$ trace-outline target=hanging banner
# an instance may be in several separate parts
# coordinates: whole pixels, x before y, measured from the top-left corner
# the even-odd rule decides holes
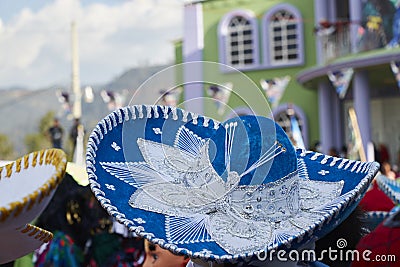
[[[398,61],[393,61],[390,63],[391,69],[394,75],[397,82],[397,85],[400,89],[400,71],[399,66],[400,68],[400,62]]]
[[[283,77],[278,77],[271,79],[262,79],[260,80],[260,84],[263,89],[264,90],[269,101],[273,109],[277,107],[281,99],[286,88],[289,83],[291,78],[288,75]]]
[[[348,111],[349,115],[351,133],[351,140],[353,147],[349,150],[350,158],[352,154],[358,154],[358,157],[354,157],[354,159],[358,159],[365,162],[367,159],[362,139],[356,114],[354,108],[350,108]]]
[[[86,86],[84,90],[84,99],[86,103],[93,103],[94,99],[94,93],[92,87],[88,86]]]
[[[290,115],[291,127],[293,142],[295,143],[294,145],[299,148],[305,149],[304,141],[302,135],[298,120],[297,119],[295,116],[296,115],[292,115],[291,117]]]
[[[179,100],[182,92],[183,91],[181,87],[177,87],[169,90],[160,90],[159,92],[161,96],[160,103],[161,105],[170,106],[177,106]]]
[[[110,91],[102,90],[100,94],[104,102],[105,103],[106,103],[109,110],[112,111],[114,110],[122,107],[124,102],[124,96],[119,93],[112,91]]]
[[[62,104],[62,109],[64,114],[62,115],[70,115],[72,112],[72,106],[70,100],[70,96],[68,92],[61,91],[57,91],[56,94],[57,97],[59,102]]]
[[[111,111],[116,109],[116,100],[114,92],[110,91],[102,90],[100,94],[105,104],[107,104],[108,109]]]
[[[328,77],[332,84],[335,88],[337,93],[338,94],[340,99],[344,98],[347,92],[353,73],[354,73],[353,68],[345,68],[347,69],[342,69],[337,71],[331,72],[333,71],[328,71]]]
[[[229,82],[220,86],[218,85],[210,85],[207,91],[207,94],[214,99],[215,105],[216,105],[218,114],[221,115],[225,112],[225,108],[228,102],[232,91],[233,85],[233,84]]]

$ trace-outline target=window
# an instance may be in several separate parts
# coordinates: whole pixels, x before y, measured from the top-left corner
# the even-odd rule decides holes
[[[263,33],[264,63],[269,66],[284,65],[295,65],[303,63],[303,31],[302,20],[299,12],[293,7],[287,4],[282,4],[274,7],[267,11],[263,18]]]
[[[252,26],[249,20],[241,16],[237,16],[232,18],[229,24],[228,29],[228,33],[226,45],[227,47],[226,49],[227,63],[232,66],[253,64],[254,60],[253,55],[253,35]]]
[[[276,122],[281,126],[288,136],[289,138],[296,147],[307,148],[308,146],[308,139],[307,122],[305,114],[302,109],[295,105],[286,103],[277,107],[273,112],[274,117]]]
[[[220,62],[236,68],[242,69],[257,66],[259,62],[258,55],[258,37],[257,22],[254,15],[250,12],[239,10],[226,14],[221,21],[219,27],[219,52]]]
[[[273,41],[270,49],[271,57],[272,61],[282,61],[286,62],[297,59],[298,55],[297,34],[296,28],[297,28],[295,20],[293,14],[290,13],[284,10],[281,10],[273,15],[272,19],[269,26],[269,35]]]

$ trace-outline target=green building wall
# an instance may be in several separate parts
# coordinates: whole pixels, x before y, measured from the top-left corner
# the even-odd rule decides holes
[[[294,1],[286,1],[244,0],[211,0],[202,2],[203,12],[204,38],[203,61],[219,62],[218,47],[218,25],[223,16],[237,9],[250,10],[256,15],[259,25],[259,40],[260,58],[262,54],[261,24],[264,13],[270,8],[281,3],[287,3],[297,8],[301,14],[303,20],[298,23],[303,23],[304,31],[304,65],[293,67],[284,67],[280,68],[243,71],[257,86],[262,91],[259,81],[262,79],[271,79],[277,77],[290,76],[291,80],[279,104],[287,103],[291,103],[301,108],[306,115],[308,124],[308,133],[309,147],[316,142],[319,138],[318,97],[316,90],[309,90],[297,83],[296,77],[299,72],[316,64],[316,52],[314,29],[314,0]],[[204,68],[204,78],[207,80],[218,81],[222,83],[229,81],[233,83],[234,90],[243,86],[248,86],[248,82],[244,82],[240,73],[230,73],[219,71],[210,71]],[[222,116],[215,116],[217,112],[216,106],[210,101],[205,101],[204,106],[205,115],[224,120],[229,113],[227,109]],[[251,106],[252,103],[260,103],[259,99],[260,95],[251,90],[249,92],[245,97]],[[245,104],[237,96],[231,95],[228,106],[234,108],[243,106]],[[182,60],[182,44],[176,46],[177,56],[177,64]],[[253,107],[256,111],[267,107]],[[208,96],[205,90],[204,96]],[[246,91],[244,88],[241,92]]]

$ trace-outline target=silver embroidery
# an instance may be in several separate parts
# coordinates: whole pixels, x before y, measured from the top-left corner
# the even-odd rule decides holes
[[[169,108],[168,106],[162,106],[161,108],[163,112],[163,118],[166,119],[168,118],[168,114]]]
[[[187,122],[187,118],[189,114],[189,112],[185,110],[182,110],[182,120],[183,122]]]
[[[110,190],[115,191],[116,190],[114,185],[106,184],[105,183],[106,188]]]
[[[126,121],[130,120],[129,119],[129,112],[127,107],[125,107],[124,109],[123,107],[124,119]]]
[[[152,106],[154,114],[154,118],[159,118],[158,107],[159,106]]]
[[[111,113],[110,115],[112,122],[112,127],[110,122],[110,127],[109,125],[110,129],[109,129],[111,132],[112,128],[113,128],[117,126],[117,119],[115,113]]]
[[[138,116],[141,120],[144,116],[143,111],[143,106],[142,105],[138,105],[137,107],[136,105],[138,112]]]
[[[118,123],[122,123],[123,119],[122,117],[122,113],[121,109],[119,109],[115,111],[117,113],[118,119]],[[117,125],[113,126],[116,127],[116,126]]]
[[[152,111],[151,113],[152,109],[152,106],[146,105],[145,105],[147,116],[147,118],[151,118],[152,116]]]
[[[225,127],[227,133],[225,138],[227,178],[223,180],[213,168],[208,155],[209,141],[198,136],[183,125],[178,129],[173,146],[139,138],[137,142],[145,162],[100,162],[101,166],[110,174],[136,188],[128,203],[133,207],[166,215],[165,228],[168,242],[179,244],[214,241],[230,254],[237,254],[264,249],[266,244],[270,247],[275,247],[303,232],[325,218],[325,210],[339,206],[343,198],[334,201],[340,195],[344,182],[334,182],[314,181],[309,179],[307,168],[302,159],[298,160],[299,170],[274,182],[258,186],[239,185],[240,178],[246,174],[264,164],[278,155],[285,152],[285,148],[276,142],[256,162],[241,174],[230,171],[230,151],[236,125],[231,123]],[[193,217],[194,213],[199,215]]]
[[[199,116],[198,114],[191,112],[190,112],[192,120],[192,123],[195,125],[197,125],[198,121],[197,120]]]
[[[131,111],[132,120],[135,120],[136,118],[136,106],[131,106],[129,107]]]
[[[119,145],[118,146],[116,142],[113,142],[111,145],[111,146],[114,150],[118,152],[121,148]]]
[[[320,174],[323,176],[326,176],[324,175],[329,174],[329,171],[325,170],[321,170],[317,173]]]
[[[153,128],[154,133],[158,135],[162,134],[162,130],[161,132],[160,128]]]
[[[133,221],[138,222],[136,223],[143,224],[147,222],[141,218],[134,218]]]

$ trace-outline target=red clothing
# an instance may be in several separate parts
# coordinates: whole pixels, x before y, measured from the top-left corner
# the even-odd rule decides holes
[[[363,198],[360,202],[360,207],[364,209],[366,211],[391,211],[394,206],[394,204],[392,200],[380,189],[375,181],[373,181],[372,185],[372,189],[368,190]]]
[[[359,261],[353,261],[351,267],[389,267],[400,266],[400,228],[398,227],[392,228],[386,227],[382,222],[374,231],[362,238],[356,248],[359,252]],[[363,252],[364,254],[366,258],[363,257]]]

